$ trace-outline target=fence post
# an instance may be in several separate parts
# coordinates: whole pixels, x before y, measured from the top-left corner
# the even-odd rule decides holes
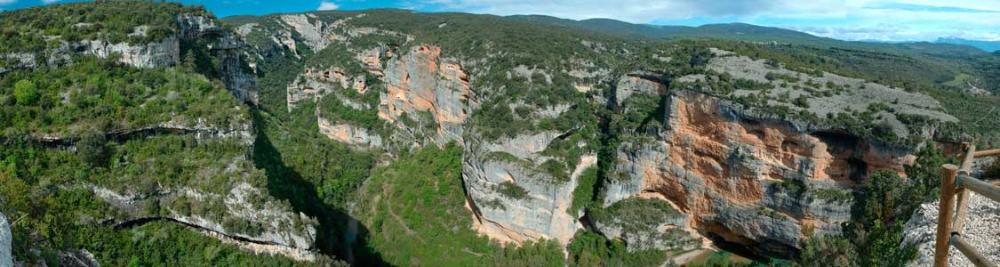
[[[947,267],[947,261],[951,233],[951,224],[955,182],[955,178],[957,173],[958,167],[951,164],[946,164],[942,166],[942,172],[941,189],[939,205],[939,212],[935,248],[934,267]]]
[[[969,190],[965,189],[965,186],[957,187],[955,193],[957,197],[956,204],[956,213],[954,217],[952,228],[954,233],[955,232],[961,233],[963,230],[969,203]],[[958,174],[965,175],[971,175],[972,166],[975,156],[976,149],[974,144],[968,144],[966,154],[961,159],[961,165]]]

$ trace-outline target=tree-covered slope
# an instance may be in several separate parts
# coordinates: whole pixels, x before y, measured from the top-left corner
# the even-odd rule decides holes
[[[5,31],[3,58],[8,65],[0,66],[0,122],[0,155],[2,159],[0,211],[18,221],[12,225],[14,258],[20,263],[57,265],[75,262],[111,265],[230,264],[258,263],[267,265],[310,264],[334,264],[330,257],[313,252],[317,224],[314,218],[301,214],[287,201],[272,196],[265,170],[259,169],[251,159],[255,133],[251,112],[239,90],[227,90],[228,75],[241,71],[227,68],[240,64],[224,51],[225,37],[205,35],[214,19],[199,7],[131,1],[112,1],[96,3],[76,3],[0,13]],[[183,63],[180,59],[182,53],[189,56]]]

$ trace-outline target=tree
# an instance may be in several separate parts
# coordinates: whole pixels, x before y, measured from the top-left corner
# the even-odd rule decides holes
[[[912,180],[912,186],[911,193],[907,194],[912,198],[908,203],[922,203],[938,199],[939,191],[941,166],[946,163],[949,163],[948,159],[944,156],[942,151],[933,145],[929,145],[917,153],[917,158],[914,164],[904,168],[908,179]]]
[[[14,89],[14,93],[17,104],[24,105],[33,105],[39,98],[39,94],[36,87],[35,83],[29,80],[19,80],[15,85]]]
[[[821,236],[817,235],[811,237],[804,241],[799,256],[795,263],[800,266],[813,266],[817,267],[824,266],[853,266],[857,265],[856,261],[858,257],[856,250],[853,245],[848,239],[838,236]]]
[[[903,237],[902,233],[905,221],[915,205],[907,200],[912,190],[906,179],[891,171],[877,171],[865,180],[860,200],[855,208],[860,208],[853,219],[849,228],[854,231],[849,232],[858,251],[860,266],[903,266],[916,255],[916,249],[911,245],[900,247]]]
[[[78,154],[81,158],[81,160],[94,167],[100,166],[104,166],[109,156],[109,151],[106,138],[104,134],[96,131],[92,131],[83,135],[79,142],[77,144]]]

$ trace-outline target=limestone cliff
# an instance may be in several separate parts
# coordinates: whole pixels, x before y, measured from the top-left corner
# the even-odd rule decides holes
[[[414,135],[412,139],[422,142],[416,135],[424,135],[432,143],[443,145],[451,141],[461,141],[463,125],[470,111],[470,104],[472,96],[467,75],[457,63],[446,59],[440,59],[441,48],[423,45],[411,48],[409,52],[388,62],[385,72],[386,93],[380,96],[378,116],[405,131],[400,131]],[[408,120],[413,120],[422,125],[432,126],[435,132],[415,132],[421,130],[410,127],[403,120],[404,114]]]
[[[333,140],[353,146],[367,148],[382,147],[382,137],[366,129],[353,125],[345,123],[337,124],[331,124],[331,122],[325,118],[319,117],[318,120],[318,126],[321,133]]]
[[[870,172],[880,169],[899,171],[913,160],[910,151],[886,148],[846,134],[823,131],[802,131],[785,121],[763,118],[748,112],[740,105],[698,92],[680,90],[667,94],[665,126],[649,134],[637,134],[626,139],[617,150],[617,159],[604,190],[604,202],[606,206],[631,196],[664,199],[689,216],[685,226],[696,230],[703,236],[746,245],[770,252],[788,253],[798,247],[799,241],[812,233],[839,234],[841,224],[850,218],[850,190]]]
[[[463,158],[463,173],[469,205],[473,211],[477,230],[498,241],[520,243],[545,239],[555,240],[564,245],[568,243],[578,229],[582,229],[583,225],[575,218],[576,211],[571,210],[572,195],[581,174],[588,168],[594,167],[597,161],[596,155],[583,155],[573,169],[567,180],[562,180],[552,173],[544,171],[538,166],[549,160],[561,160],[541,154],[552,141],[558,138],[563,133],[555,132],[544,132],[536,134],[519,136],[494,142],[467,141]]]
[[[180,62],[180,55],[179,40],[174,36],[165,38],[162,41],[145,44],[113,43],[109,43],[103,40],[94,40],[86,41],[70,46],[73,51],[82,51],[86,55],[92,55],[103,58],[108,58],[116,54],[119,62],[131,66],[147,68],[163,66],[172,66]]]

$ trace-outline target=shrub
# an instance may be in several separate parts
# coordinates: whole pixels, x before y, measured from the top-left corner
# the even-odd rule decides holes
[[[24,105],[32,105],[38,100],[40,96],[37,90],[36,84],[31,81],[27,80],[20,80],[15,84],[14,89],[14,94],[17,104]]]
[[[514,199],[523,199],[528,196],[528,192],[523,188],[509,181],[505,181],[499,185],[498,192],[506,197]]]

